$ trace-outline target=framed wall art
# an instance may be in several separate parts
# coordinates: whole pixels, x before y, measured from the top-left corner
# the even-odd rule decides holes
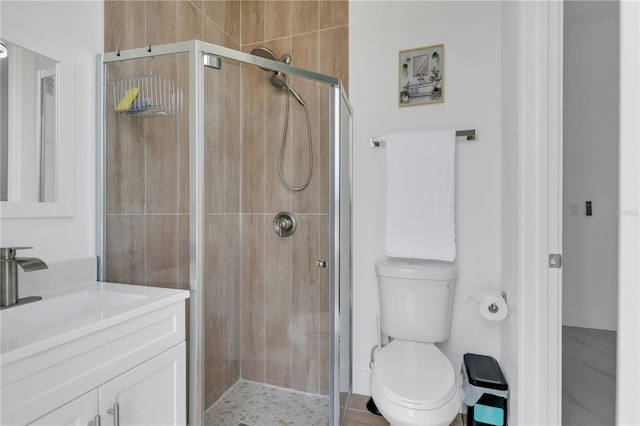
[[[444,101],[444,44],[436,45],[401,51],[399,53],[399,106],[406,106],[436,103],[440,103]]]

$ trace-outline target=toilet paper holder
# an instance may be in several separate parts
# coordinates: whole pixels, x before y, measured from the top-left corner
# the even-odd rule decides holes
[[[498,312],[499,308],[498,307],[495,303],[491,303],[488,307],[489,312],[494,313]]]
[[[481,316],[491,321],[502,321],[508,314],[509,310],[507,300],[507,294],[503,291],[486,291],[474,296],[469,296],[468,303],[478,305],[478,309]],[[499,300],[501,297],[502,301]]]
[[[498,307],[495,303],[491,303],[488,308],[491,313],[495,313],[498,312],[499,308]],[[501,294],[504,300],[506,304],[507,302],[506,292],[502,291]]]

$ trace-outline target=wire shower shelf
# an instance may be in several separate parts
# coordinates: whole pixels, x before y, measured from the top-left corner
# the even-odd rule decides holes
[[[146,117],[181,115],[183,104],[183,90],[179,88],[175,82],[162,74],[150,74],[145,75],[129,77],[113,81],[113,90],[114,108],[116,112],[135,116]]]

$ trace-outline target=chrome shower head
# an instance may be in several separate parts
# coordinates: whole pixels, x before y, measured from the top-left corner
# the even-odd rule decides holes
[[[278,59],[276,55],[273,51],[266,47],[262,46],[259,46],[251,50],[251,54],[257,56],[267,59],[281,62],[286,64],[290,64],[292,59],[291,55],[287,53],[283,55]],[[274,71],[272,70],[260,67],[262,69],[266,71]]]
[[[300,95],[288,82],[286,75],[280,72],[276,72],[271,76],[270,81],[274,87],[287,90],[294,95],[294,96],[298,101],[301,105],[306,106]]]
[[[267,48],[262,46],[258,46],[251,51],[251,54],[257,56],[267,59],[272,60],[277,60],[277,58],[274,52]],[[272,71],[272,70],[260,67],[263,70],[268,71]]]

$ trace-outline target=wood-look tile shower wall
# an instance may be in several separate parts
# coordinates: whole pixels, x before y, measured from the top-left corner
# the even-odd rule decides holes
[[[329,349],[328,344],[329,272],[315,267],[316,258],[329,259],[329,169],[328,88],[293,78],[291,82],[309,106],[314,146],[314,176],[307,190],[295,193],[284,189],[278,180],[277,163],[284,116],[284,92],[268,84],[268,74],[256,68],[225,62],[221,71],[205,69],[205,233],[205,400],[207,407],[240,378],[311,392],[329,393]],[[185,89],[183,116],[143,119],[118,115],[107,108],[107,280],[186,289],[189,284],[189,227],[188,66],[186,54],[110,65],[108,77],[163,72]],[[267,46],[278,54],[291,53],[295,66],[339,77],[348,84],[348,2],[323,0],[295,1],[156,1],[106,0],[105,5],[105,52],[196,39],[247,52],[258,45]],[[306,121],[304,111],[292,96],[290,127],[296,149],[289,138],[283,174],[296,185],[306,177]],[[291,238],[279,238],[271,225],[276,212],[289,209],[298,218],[298,229]]]

